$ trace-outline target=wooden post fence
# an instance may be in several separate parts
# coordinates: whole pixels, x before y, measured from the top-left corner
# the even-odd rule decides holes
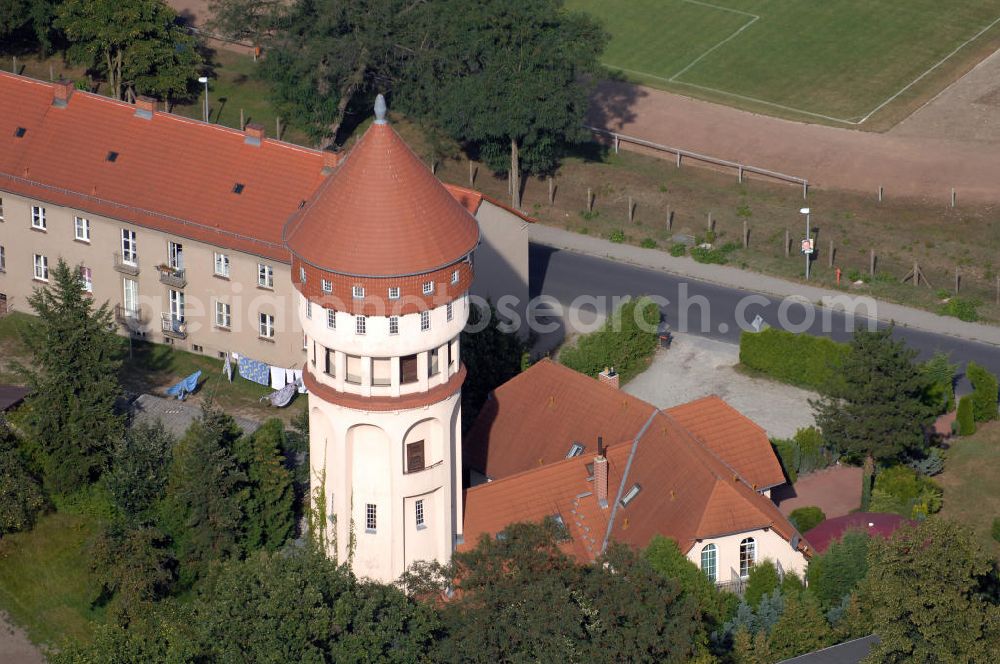
[[[883,201],[884,189],[882,185],[881,184],[878,188],[878,201],[881,202]]]
[[[875,274],[876,266],[876,256],[873,248],[870,251],[870,256],[869,267],[870,277],[874,278]]]
[[[707,219],[707,230],[710,232],[714,230],[714,225],[713,221],[712,214],[711,212],[708,212]]]
[[[628,220],[631,224],[634,220],[635,204],[632,196],[629,196],[627,202],[628,208],[627,213],[628,211]]]
[[[553,205],[554,201],[555,191],[554,178],[550,175],[548,178],[548,197],[549,205]]]
[[[954,293],[956,296],[959,295],[960,289],[961,279],[960,272],[960,268],[956,266],[955,270],[954,289]]]
[[[667,230],[672,231],[673,216],[673,212],[669,206],[668,206],[666,210],[666,216]],[[997,278],[1000,279],[1000,277]]]
[[[955,208],[956,206],[956,192],[954,187],[952,187],[951,190],[951,195],[950,199],[951,203],[951,208]]]
[[[834,243],[832,239],[829,241],[828,258],[828,267],[833,269],[834,263]]]
[[[790,258],[790,231],[786,228],[785,232],[784,249],[786,258]]]
[[[476,174],[476,169],[473,161],[470,158],[469,163],[469,185],[474,186]]]
[[[587,212],[593,212],[594,198],[592,188],[588,186],[587,191]]]
[[[742,233],[743,241],[743,248],[748,248],[749,242],[749,231],[748,222],[745,218],[743,221],[743,235]]]

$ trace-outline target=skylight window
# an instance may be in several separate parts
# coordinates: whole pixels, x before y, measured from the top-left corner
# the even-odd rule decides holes
[[[633,501],[641,491],[641,484],[635,483],[622,498],[620,502],[622,507],[627,507],[629,503]]]
[[[570,447],[566,456],[567,459],[575,457],[581,455],[585,449],[584,445],[575,441]]]
[[[242,193],[244,189],[245,185],[242,183],[236,182],[233,187],[232,192],[238,195]]]
[[[19,126],[15,130],[14,134],[16,138],[22,138],[26,133],[27,129]]]
[[[109,151],[106,156],[106,161],[111,162],[113,162],[112,163],[116,161],[119,155],[119,153],[115,151]]]

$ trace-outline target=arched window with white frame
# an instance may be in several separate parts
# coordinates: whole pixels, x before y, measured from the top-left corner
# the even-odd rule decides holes
[[[739,562],[740,568],[739,573],[741,578],[746,578],[749,574],[750,570],[756,562],[756,543],[754,538],[748,537],[740,541],[740,553]]]
[[[717,581],[717,548],[715,544],[706,544],[701,551],[701,568],[703,572],[713,583]]]

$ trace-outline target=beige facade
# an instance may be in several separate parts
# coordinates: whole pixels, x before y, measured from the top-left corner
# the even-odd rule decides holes
[[[501,319],[513,322],[524,321],[529,297],[528,232],[529,222],[487,199],[483,199],[476,214],[481,232],[481,243],[475,252],[476,276],[472,289],[473,294],[488,300],[496,306]],[[526,339],[528,332],[527,325],[522,324],[515,327]]]
[[[766,560],[771,560],[784,572],[794,572],[802,577],[808,564],[805,555],[772,529],[761,529],[752,531],[727,535],[699,541],[688,552],[687,557],[720,585],[745,578],[752,564]],[[714,566],[714,575],[710,568]]]

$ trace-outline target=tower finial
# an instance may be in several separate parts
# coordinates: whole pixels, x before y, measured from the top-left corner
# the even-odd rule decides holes
[[[375,117],[375,124],[387,124],[386,116],[387,108],[383,94],[378,94],[376,98],[374,107]]]

